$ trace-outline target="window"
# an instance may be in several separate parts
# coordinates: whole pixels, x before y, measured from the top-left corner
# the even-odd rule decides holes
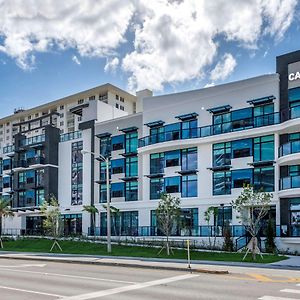
[[[45,171],[44,169],[40,169],[36,170],[36,186],[42,186],[44,185],[44,181]]]
[[[126,145],[126,153],[135,153],[137,152],[138,142],[138,134],[135,130],[135,132],[126,133],[125,137]]]
[[[213,195],[224,195],[231,194],[231,172],[229,171],[224,171],[220,172],[214,172],[213,175]]]
[[[234,130],[238,130],[241,128],[245,128],[253,126],[252,113],[252,109],[251,107],[249,108],[242,109],[236,110],[231,112],[232,128]]]
[[[111,186],[111,197],[114,198],[124,197],[124,183],[122,182],[118,183],[112,183]]]
[[[138,199],[138,182],[136,181],[128,181],[130,182],[126,182],[125,187],[126,188],[125,201],[137,201]]]
[[[240,169],[238,170],[234,170],[231,172],[232,180],[232,188],[241,188],[245,185],[247,185],[252,184],[253,170],[254,169]]]
[[[91,100],[95,100],[95,95],[91,96],[89,98],[90,102]]]
[[[173,123],[175,124],[171,124],[164,126],[165,130],[165,137],[166,141],[175,140],[177,140],[181,138],[181,123]]]
[[[105,157],[109,157],[111,153],[111,140],[110,136],[108,136],[100,138],[100,154]]]
[[[267,161],[274,160],[274,137],[273,135],[270,135],[266,136],[254,138],[254,161]]]
[[[99,202],[102,203],[106,203],[107,201],[107,188],[106,184],[102,184],[100,185],[100,189]]]
[[[269,104],[257,106],[254,107],[253,110],[254,117],[263,116],[263,115],[272,114],[274,111],[274,104],[272,103],[270,104]]]
[[[100,163],[100,180],[106,180],[106,163],[102,161]],[[109,163],[109,178],[111,178],[111,160]]]
[[[84,103],[84,99],[80,99],[79,101],[78,99],[78,104],[83,104]]]
[[[117,174],[124,173],[124,166],[125,162],[124,159],[114,159],[116,160],[111,160],[112,175],[113,174]]]
[[[122,97],[120,97],[120,102],[124,102],[124,98]]]
[[[120,105],[120,110],[124,111],[125,110],[124,106]]]
[[[252,156],[252,139],[242,139],[244,140],[240,140],[234,141],[231,143],[232,153],[232,158],[238,158]]]
[[[218,226],[224,226],[227,224],[231,224],[232,222],[232,207],[230,206],[220,206],[222,207],[218,207],[218,213],[216,217],[215,216],[214,224]]]
[[[274,167],[265,167],[263,168],[254,168],[254,189],[256,190],[260,190],[266,192],[270,192],[274,191]]]
[[[138,176],[138,158],[135,156],[131,156],[133,157],[127,157],[126,160],[126,173],[125,171],[126,177],[128,177]]]
[[[64,109],[64,105],[61,105],[60,108],[60,110],[63,110]]]
[[[300,176],[300,165],[292,165],[288,166],[288,172],[289,176]]]
[[[197,119],[193,120],[187,121],[182,122],[182,139],[189,138],[197,137]]]
[[[45,199],[44,193],[44,189],[37,189],[36,192],[36,206],[38,206],[42,205]]]
[[[162,192],[163,194],[164,188],[164,179],[162,178],[151,178],[150,181],[150,200],[156,199],[160,199]]]
[[[116,100],[119,100],[119,95],[117,95],[115,96]]]
[[[3,162],[3,168],[4,172],[6,170],[10,170],[12,167],[12,160],[10,159],[4,159]]]
[[[165,132],[165,128],[162,126],[158,127],[155,127],[150,129],[150,144],[164,141]]]
[[[197,175],[188,175],[186,176],[182,176],[182,183],[181,196],[184,197],[197,197]]]
[[[108,97],[107,93],[103,93],[105,94],[99,94],[99,100],[107,103],[107,101],[106,101]]]
[[[60,118],[62,118],[64,117],[64,113],[60,113],[59,117],[60,115]]]
[[[26,183],[29,184],[33,184],[35,181],[35,171],[33,170],[30,170],[26,171]]]
[[[164,178],[164,182],[165,190],[166,193],[180,193],[180,177],[178,176],[174,176],[176,177],[168,177]]]
[[[180,150],[177,150],[173,151],[165,152],[165,166],[168,167],[179,166],[180,164]]]
[[[226,166],[231,164],[231,143],[229,142],[225,143],[221,143],[215,144],[213,146],[213,166],[215,167]]]
[[[60,124],[60,126],[64,126],[64,121],[61,121]]]
[[[231,113],[229,112],[221,114],[214,114],[213,117],[213,132],[214,134],[218,134],[226,132],[229,132],[231,129]]]
[[[116,108],[119,108],[119,104],[117,103],[115,104]]]
[[[159,174],[164,172],[164,153],[157,153],[155,154],[151,154],[150,157],[150,174]]]
[[[125,137],[125,135],[117,135],[119,136],[114,136],[111,138],[112,148],[113,151],[124,149]]]
[[[82,194],[83,172],[83,159],[81,151],[83,148],[83,143],[81,140],[80,142],[76,142],[72,143],[72,147],[71,170],[72,174],[71,183],[71,205],[82,205]]]
[[[182,170],[196,170],[197,168],[197,149],[196,147],[194,148],[183,149],[181,152],[181,162]]]
[[[11,188],[12,186],[12,178],[10,176],[6,176],[4,177],[3,178],[3,188]]]
[[[35,198],[35,191],[31,189],[30,190],[26,190],[25,193],[25,206],[28,207],[34,206],[36,205]]]

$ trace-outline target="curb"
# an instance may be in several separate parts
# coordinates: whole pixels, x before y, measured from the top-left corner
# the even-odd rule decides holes
[[[229,274],[229,270],[215,270],[188,268],[184,268],[168,266],[140,265],[142,264],[130,263],[113,262],[89,261],[85,261],[66,259],[58,259],[42,257],[35,257],[37,256],[29,257],[28,256],[22,257],[16,257],[6,256],[0,255],[0,259],[4,259],[25,260],[29,260],[44,261],[60,263],[80,264],[91,265],[101,265],[105,266],[126,267],[146,269],[163,270],[175,271],[179,271],[195,273],[213,274],[218,275],[222,275]]]

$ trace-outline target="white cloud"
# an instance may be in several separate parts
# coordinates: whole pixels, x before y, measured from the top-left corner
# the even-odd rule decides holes
[[[81,56],[104,56],[108,55],[116,49],[121,43],[125,42],[124,36],[135,9],[132,1],[124,1],[112,0],[108,1],[80,0],[53,0],[49,1],[43,0],[29,0],[24,3],[18,0],[0,0],[0,9],[1,13],[0,24],[0,37],[2,36],[4,41],[0,46],[0,50],[16,60],[19,66],[24,69],[32,66],[34,53],[38,51],[47,51],[55,46],[60,49],[75,48]]]
[[[218,41],[221,36],[226,40],[235,42],[243,48],[256,50],[258,40],[267,34],[279,39],[291,24],[297,0],[246,0],[242,1],[228,0],[209,1],[201,0],[169,1],[159,0],[149,2],[142,1],[139,6],[139,13],[134,30],[135,35],[134,50],[126,55],[122,63],[123,68],[129,75],[129,86],[131,90],[147,88],[161,91],[165,83],[174,84],[189,80],[202,78],[205,74],[210,73],[209,68],[217,58],[220,46]],[[228,74],[230,74],[230,68],[234,69],[234,59],[231,55],[225,62]],[[278,21],[275,10],[282,8]],[[219,79],[226,79],[225,72]]]
[[[116,57],[112,58],[114,59],[108,59],[106,64],[104,68],[104,71],[107,72],[112,71],[110,72],[115,72],[117,67],[118,67],[119,63],[119,59]]]
[[[78,65],[81,65],[81,63],[77,56],[75,54],[72,58],[72,61]]]
[[[104,1],[84,0],[27,0],[25,5],[21,0],[0,0],[0,51],[15,59],[20,68],[27,69],[34,66],[35,53],[72,48],[78,51],[77,59],[81,56],[94,56],[106,58],[105,72],[113,71],[120,65],[128,75],[128,84],[131,90],[147,88],[161,91],[166,83],[173,85],[194,79],[198,80],[211,73],[212,66],[218,59],[222,40],[230,41],[241,47],[255,51],[258,47],[260,39],[267,35],[277,40],[281,39],[293,20],[297,0],[216,0],[212,1],[202,0],[158,0],[154,1],[136,0],[121,1],[117,0]],[[134,47],[126,47],[119,51],[121,45],[127,42]],[[128,36],[134,40],[127,41]],[[225,75],[220,79],[225,79]]]
[[[227,53],[223,56],[223,57],[221,61],[219,61],[215,67],[211,72],[210,79],[213,81],[223,80],[227,78],[234,70],[237,64],[236,60],[234,58],[231,54]]]

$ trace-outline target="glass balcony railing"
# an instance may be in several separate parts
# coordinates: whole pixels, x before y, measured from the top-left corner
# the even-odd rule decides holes
[[[28,138],[21,140],[21,145],[19,146],[26,146],[34,144],[36,144],[40,143],[45,142],[45,135],[40,135],[36,136]]]
[[[296,141],[292,141],[282,145],[279,148],[279,157],[280,157],[296,153],[300,153],[300,139],[298,142],[298,140]]]
[[[152,135],[139,139],[139,147],[142,147],[167,141],[187,139],[204,137],[216,135],[224,133],[239,131],[248,129],[255,128],[272,125],[280,123],[280,112],[275,113],[239,120],[201,127],[196,128],[168,131],[161,133]]]
[[[284,177],[280,179],[280,184],[279,186],[280,190],[292,189],[296,188],[300,188],[300,176],[287,176],[289,177]]]
[[[14,152],[14,145],[9,145],[4,147],[3,148],[3,154],[5,154],[9,153]]]
[[[70,140],[77,139],[82,137],[82,132],[80,131],[76,131],[72,132],[63,134],[60,135],[60,142],[65,142]]]

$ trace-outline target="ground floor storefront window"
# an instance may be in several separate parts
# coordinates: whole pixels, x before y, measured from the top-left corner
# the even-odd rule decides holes
[[[81,235],[82,233],[82,214],[64,214],[60,217],[62,217],[63,225],[64,235],[68,236],[69,235]]]

